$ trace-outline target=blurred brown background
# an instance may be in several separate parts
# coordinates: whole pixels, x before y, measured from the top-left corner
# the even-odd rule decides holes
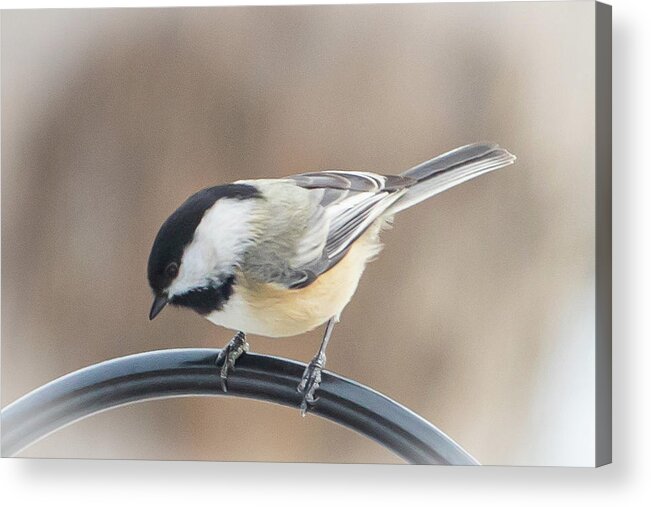
[[[340,168],[396,173],[455,146],[481,140],[498,142],[518,156],[516,165],[466,183],[398,216],[381,257],[369,267],[328,348],[328,368],[384,392],[433,422],[485,464],[591,464],[594,452],[594,177],[594,8],[591,2],[288,7],[4,11],[2,24],[2,405],[71,370],[110,358],[158,348],[223,346],[231,334],[187,311],[172,311],[149,323],[150,294],[145,276],[150,245],[162,221],[190,194],[203,187],[242,178],[271,177],[305,171]],[[350,462],[399,462],[397,458],[357,434],[315,417],[301,418],[296,411],[254,401],[204,398],[158,401],[110,411],[67,428],[23,452],[25,456]],[[251,336],[252,350],[308,361],[316,353],[322,330],[279,341]]]

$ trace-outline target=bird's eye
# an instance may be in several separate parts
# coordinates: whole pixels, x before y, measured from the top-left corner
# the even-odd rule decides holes
[[[173,263],[168,264],[165,270],[165,274],[171,279],[175,278],[178,274],[178,272],[179,268],[177,263],[175,262],[171,262]]]

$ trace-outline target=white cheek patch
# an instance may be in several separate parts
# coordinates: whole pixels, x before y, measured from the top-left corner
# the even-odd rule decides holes
[[[179,295],[187,292],[192,289],[205,286],[208,281],[224,279],[234,273],[233,269],[239,262],[244,251],[252,239],[251,219],[256,199],[219,199],[211,208],[206,211],[200,223],[197,227],[192,241],[184,250],[178,275],[169,288],[169,295]]]

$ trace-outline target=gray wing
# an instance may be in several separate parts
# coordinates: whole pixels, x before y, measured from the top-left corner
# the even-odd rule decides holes
[[[297,185],[312,192],[316,206],[309,228],[297,251],[294,271],[298,276],[288,284],[292,288],[300,288],[309,285],[321,274],[333,267],[344,256],[355,240],[399,198],[416,180],[409,177],[399,176],[385,176],[367,172],[326,171],[300,174],[286,177]]]

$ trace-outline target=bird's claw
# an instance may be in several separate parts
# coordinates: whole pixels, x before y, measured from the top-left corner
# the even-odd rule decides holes
[[[240,356],[249,351],[249,346],[244,333],[238,332],[224,348],[220,352],[216,361],[216,365],[220,366],[220,378],[222,391],[226,393],[228,389],[227,382],[229,372],[235,369],[235,363]]]
[[[314,396],[320,385],[322,378],[321,373],[326,361],[325,354],[319,354],[309,363],[304,372],[301,381],[297,387],[297,391],[304,395],[300,406],[301,414],[304,417],[309,409],[317,402],[319,398]]]

